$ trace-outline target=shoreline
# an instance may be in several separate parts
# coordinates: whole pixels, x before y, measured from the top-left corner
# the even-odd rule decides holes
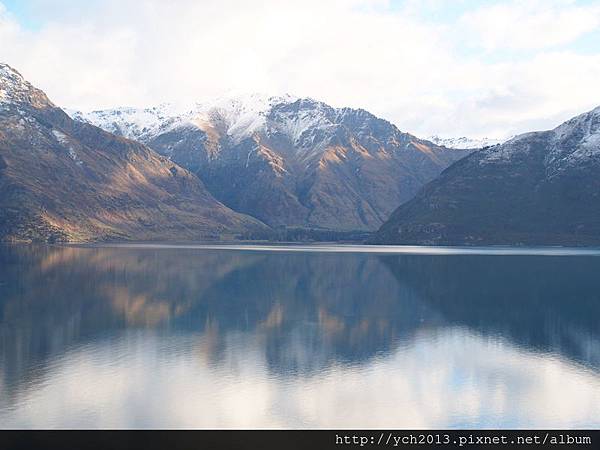
[[[407,245],[374,245],[332,242],[328,243],[324,242],[304,243],[257,242],[247,243],[242,241],[217,243],[213,242],[126,242],[71,244],[53,244],[58,246],[82,248],[113,248],[136,249],[174,249],[189,250],[278,252],[356,253],[395,254],[448,255],[495,255],[518,256],[600,256],[600,247],[533,246],[429,246]]]

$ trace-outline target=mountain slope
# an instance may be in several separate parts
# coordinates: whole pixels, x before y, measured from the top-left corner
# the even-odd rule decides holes
[[[252,95],[246,97],[226,98],[204,105],[196,105],[177,115],[168,105],[142,110],[129,108],[72,114],[74,118],[101,126],[105,129],[143,142],[175,162],[198,174],[213,195],[232,209],[252,215],[270,225],[335,230],[376,230],[398,204],[409,199],[427,182],[434,178],[451,163],[467,155],[470,151],[448,149],[399,131],[394,125],[363,110],[337,108],[309,99]]]
[[[576,117],[550,131],[528,133],[516,137],[503,144],[481,150],[454,164],[428,185],[412,200],[400,206],[378,232],[373,241],[380,243],[439,244],[562,244],[569,245],[600,244],[600,128],[600,107]]]
[[[24,80],[20,74],[6,64],[0,64],[0,240],[86,241],[104,239],[198,239],[264,228],[257,220],[233,212],[212,197],[197,177],[141,144],[115,136],[91,125],[75,121],[48,100],[45,94]]]

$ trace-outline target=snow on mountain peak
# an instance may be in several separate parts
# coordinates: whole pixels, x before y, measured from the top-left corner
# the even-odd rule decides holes
[[[487,137],[476,139],[478,138],[458,137],[442,137],[435,135],[425,139],[427,140],[441,146],[449,148],[458,148],[462,149],[475,148],[481,148],[503,143],[509,139],[503,139],[487,138]]]
[[[578,115],[556,127],[553,131],[558,139],[562,139],[576,132],[582,140],[589,136],[597,134],[600,134],[600,107],[596,107],[595,109]]]
[[[24,80],[20,73],[7,64],[5,63],[0,63],[0,80],[4,81],[6,79],[19,80],[17,81],[24,82]]]
[[[514,137],[501,146],[491,148],[483,152],[484,157],[481,162],[484,163],[500,161],[509,161],[515,156],[531,151],[539,142],[543,142],[543,147],[545,154],[545,164],[547,168],[549,177],[553,176],[571,166],[589,162],[593,158],[600,156],[600,106],[592,110],[572,118],[551,130],[545,131],[524,133]]]
[[[99,110],[88,112],[76,111],[67,109],[65,110],[73,119],[95,125],[114,134],[133,139],[138,139],[143,141],[162,132],[171,127],[181,123],[182,117],[189,113],[182,113],[181,109],[169,104],[165,103],[154,107],[145,108],[123,107],[118,107],[113,109]]]
[[[251,94],[231,95],[217,98],[205,103],[197,104],[195,111],[192,112],[192,116],[203,116],[221,120],[224,124],[228,135],[236,141],[240,140],[251,135],[263,127],[266,122],[266,116],[270,112],[274,105],[285,103],[291,103],[297,98],[289,95],[279,96],[272,96],[256,93]]]
[[[229,94],[214,98],[204,103],[198,103],[196,107],[203,110],[212,109],[227,111],[232,114],[246,114],[251,113],[258,114],[267,112],[273,105],[281,103],[290,103],[298,99],[297,98],[287,94],[280,96],[276,96],[260,93],[247,93],[245,94]]]
[[[253,134],[265,125],[267,116],[275,105],[291,103],[298,99],[290,95],[272,96],[261,94],[246,94],[244,95],[227,95],[205,102],[188,105],[177,105],[166,103],[155,107],[141,108],[122,107],[110,109],[87,112],[67,110],[68,114],[76,120],[90,123],[113,133],[134,139],[146,141],[159,134],[176,128],[188,126],[197,126],[198,122],[208,121],[219,125],[234,141],[238,141]]]
[[[585,164],[592,158],[597,158],[600,154],[600,107],[577,116],[565,122],[552,130],[553,136],[553,142],[547,158],[548,163],[558,163],[558,170],[562,170],[565,167],[581,163]]]
[[[20,73],[5,63],[0,63],[0,104],[5,103],[3,104],[27,101],[32,93],[35,89],[31,84],[24,79]]]

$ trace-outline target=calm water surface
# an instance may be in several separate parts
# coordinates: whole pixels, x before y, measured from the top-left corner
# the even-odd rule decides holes
[[[113,428],[174,427],[295,427],[392,427],[600,427],[600,251],[509,249],[363,248],[340,246],[284,247],[195,246],[191,248],[136,245],[99,248],[0,246],[0,428],[108,427]]]

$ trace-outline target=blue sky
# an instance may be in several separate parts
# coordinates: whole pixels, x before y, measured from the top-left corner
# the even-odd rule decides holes
[[[552,127],[577,113],[600,106],[600,0],[453,0],[326,0],[245,2],[241,0],[176,0],[170,3],[158,0],[95,0],[86,2],[63,0],[0,0],[0,60],[13,65],[63,107],[91,109],[121,105],[144,106],[165,101],[178,102],[201,101],[230,92],[288,93],[320,99],[336,106],[362,107],[397,124],[401,129],[422,135],[502,137],[521,132]]]
[[[7,0],[2,2],[7,10],[17,19],[21,26],[25,27],[29,29],[35,29],[42,25],[38,20],[34,20],[32,16],[31,11],[29,11],[29,5],[27,2],[12,0]]]

